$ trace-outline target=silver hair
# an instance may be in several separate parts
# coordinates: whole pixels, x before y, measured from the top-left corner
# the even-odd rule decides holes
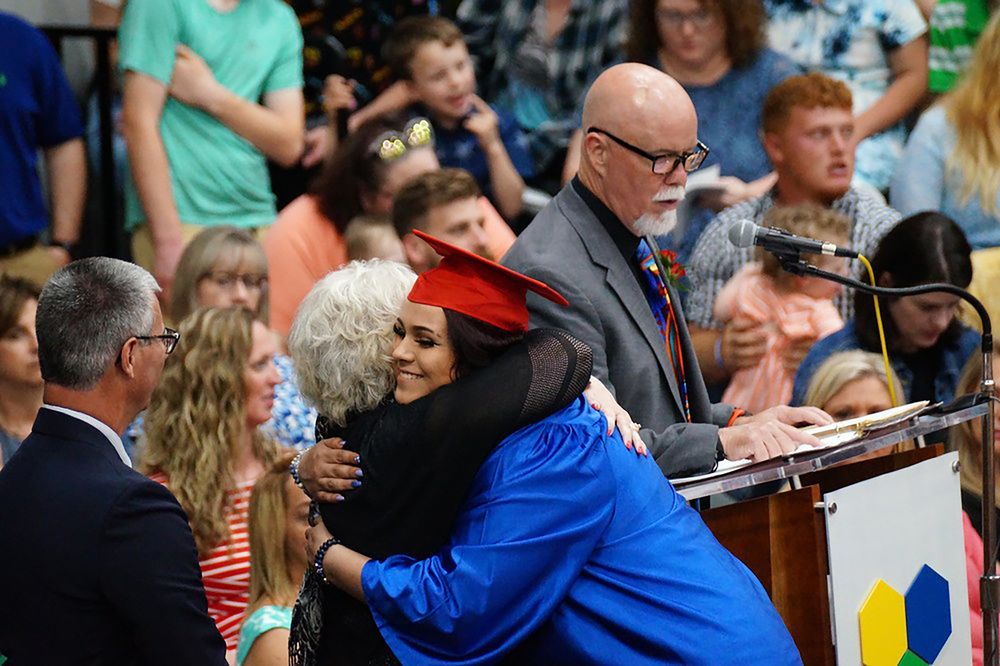
[[[36,319],[39,362],[43,379],[47,382],[75,390],[91,389],[117,359],[123,345],[130,337],[151,334],[154,316],[153,304],[160,289],[152,275],[135,264],[107,257],[94,257],[73,262],[56,272],[43,287],[38,303]]]
[[[344,425],[348,414],[367,411],[375,407],[394,387],[395,383],[389,351],[392,339],[392,328],[404,300],[415,280],[415,275],[408,267],[395,262],[372,260],[352,262],[343,268],[327,275],[314,286],[299,307],[288,337],[288,347],[296,372],[301,393],[320,413],[340,425]]]

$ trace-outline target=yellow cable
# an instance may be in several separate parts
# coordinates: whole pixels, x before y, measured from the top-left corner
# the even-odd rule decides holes
[[[894,386],[893,375],[889,359],[885,338],[878,297],[873,295],[874,308],[881,348],[882,356],[884,364],[891,403],[894,406],[899,406]],[[870,262],[864,255],[859,254],[858,258],[865,267],[867,271],[871,285],[876,287],[874,272]]]

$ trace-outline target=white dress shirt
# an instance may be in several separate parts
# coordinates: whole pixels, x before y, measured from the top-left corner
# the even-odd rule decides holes
[[[124,448],[122,441],[119,435],[106,424],[84,413],[74,410],[59,406],[44,404],[41,408],[51,410],[62,413],[82,421],[92,426],[101,432],[109,441],[124,464],[132,468],[132,463]]]

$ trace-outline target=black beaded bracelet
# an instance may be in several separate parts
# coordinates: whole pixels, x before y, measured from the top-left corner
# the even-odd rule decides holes
[[[331,584],[331,582],[326,577],[323,565],[323,561],[327,552],[332,546],[342,544],[336,537],[330,537],[318,548],[313,564],[315,571],[324,583]]]

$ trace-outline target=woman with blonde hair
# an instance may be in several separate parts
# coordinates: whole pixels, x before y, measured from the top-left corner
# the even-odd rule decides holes
[[[268,322],[269,294],[269,275],[267,259],[263,248],[254,235],[247,230],[229,226],[207,228],[198,234],[186,247],[179,262],[174,281],[168,320],[178,323],[199,308],[243,307],[249,310],[264,324]],[[316,412],[305,403],[299,391],[290,357],[277,353],[274,358],[281,380],[276,390],[272,416],[261,428],[281,445],[302,450],[314,444]],[[140,416],[124,433],[123,442],[130,453],[141,443],[144,417]]]
[[[292,608],[307,567],[305,531],[308,527],[309,499],[294,483],[287,470],[295,452],[285,451],[255,485],[251,494],[249,512],[250,574],[250,592],[247,616],[241,629],[236,657],[237,666],[282,666],[288,664],[288,640]]]
[[[146,415],[146,439],[138,469],[167,487],[175,496],[188,516],[198,553],[210,612],[230,650],[236,650],[237,635],[249,601],[249,546],[246,526],[250,493],[255,483],[278,456],[278,446],[257,428],[270,418],[275,386],[281,381],[272,360],[277,348],[273,334],[250,311],[238,308],[198,310],[180,324],[181,341],[167,363]]]
[[[889,388],[890,380],[896,395],[902,397],[904,393],[898,378],[890,368],[890,378],[887,378],[883,360],[880,355],[860,350],[853,350],[833,354],[820,365],[809,384],[803,404],[821,408],[838,421],[865,416],[892,407]]]
[[[955,220],[966,234],[974,250],[1000,247],[1000,107],[996,97],[1000,84],[1000,13],[996,13],[990,21],[978,42],[968,69],[954,89],[923,114],[911,135],[894,177],[891,190],[891,204],[905,216],[919,211],[930,210],[940,211]]]

